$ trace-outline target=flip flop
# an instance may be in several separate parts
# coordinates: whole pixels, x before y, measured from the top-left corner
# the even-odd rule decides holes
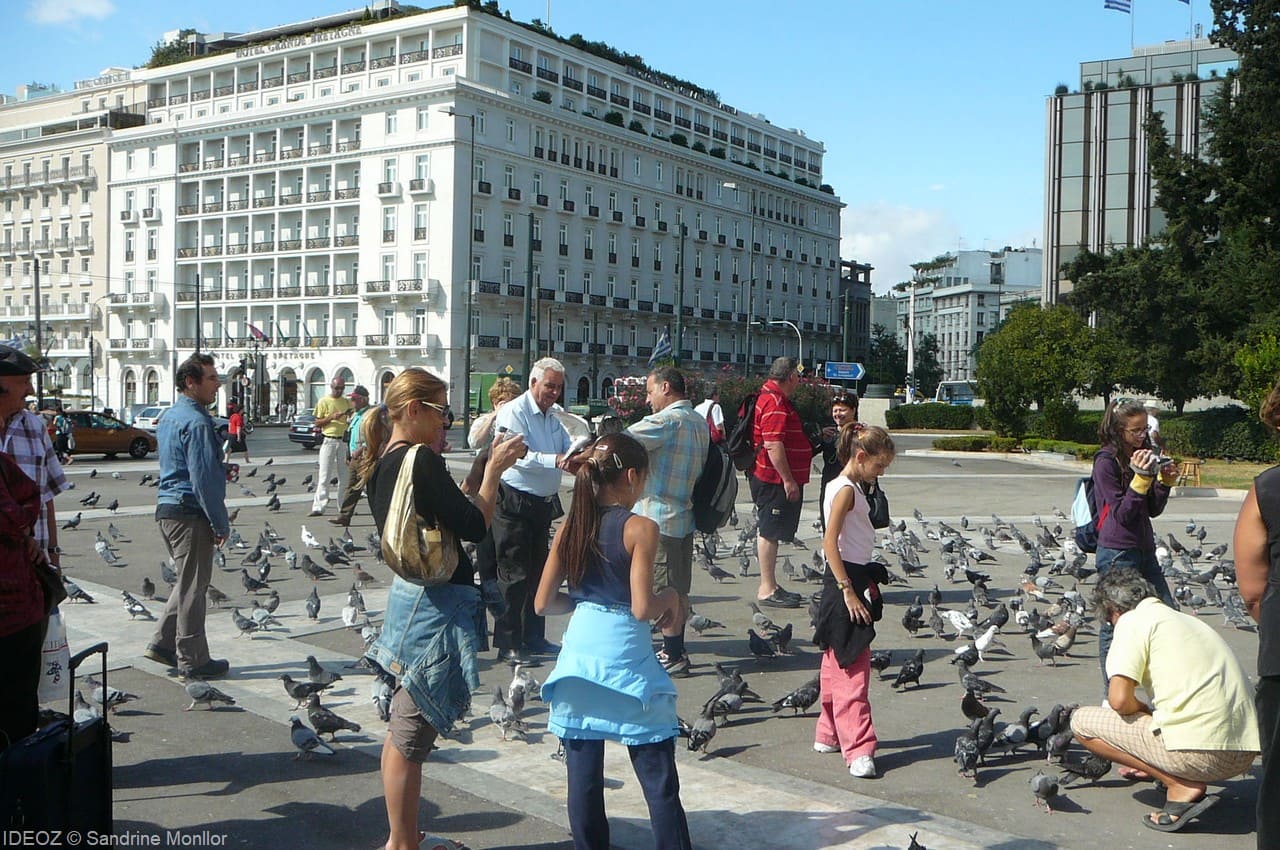
[[[1157,813],[1154,821],[1148,814],[1142,817],[1143,824],[1151,829],[1167,833],[1179,831],[1189,822],[1202,814],[1218,802],[1219,798],[1213,795],[1206,795],[1197,800],[1188,802],[1167,801],[1161,811]]]
[[[1132,781],[1148,781],[1152,779],[1150,775],[1143,771],[1129,767],[1123,767],[1118,770],[1118,774],[1121,778]]]
[[[419,843],[419,850],[469,850],[465,844],[433,834],[421,833],[422,837]]]

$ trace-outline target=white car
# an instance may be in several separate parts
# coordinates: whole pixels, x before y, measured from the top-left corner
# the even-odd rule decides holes
[[[163,412],[171,406],[171,402],[157,402],[152,406],[147,407],[141,410],[135,415],[132,423],[134,427],[153,433],[156,431],[156,426]]]

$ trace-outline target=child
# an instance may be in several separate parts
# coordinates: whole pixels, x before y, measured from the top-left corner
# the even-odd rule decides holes
[[[824,651],[820,673],[821,707],[813,748],[819,753],[842,752],[852,777],[869,778],[877,776],[874,758],[877,742],[868,699],[871,643],[875,635],[873,623],[881,618],[882,601],[878,585],[889,580],[884,566],[871,560],[874,538],[866,492],[891,464],[896,452],[891,438],[883,428],[852,422],[843,425],[837,439],[837,450],[846,465],[827,487],[823,504],[826,527],[823,542],[827,564],[814,641]]]
[[[658,525],[629,511],[644,490],[648,462],[646,450],[632,437],[613,433],[586,447],[569,461],[577,470],[572,506],[553,543],[534,603],[538,615],[573,612],[555,668],[541,690],[550,707],[549,729],[564,741],[568,779],[568,813],[575,850],[608,850],[611,841],[604,803],[604,740],[627,744],[634,770],[645,794],[657,850],[687,850],[692,846],[681,800],[673,750],[677,729],[675,687],[651,648],[649,621],[656,619],[659,627],[675,620],[681,602],[671,587],[653,592],[653,565],[658,543]],[[559,589],[567,577],[568,595]]]

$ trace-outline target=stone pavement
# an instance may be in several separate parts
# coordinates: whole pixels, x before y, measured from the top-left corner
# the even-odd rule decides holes
[[[140,657],[152,625],[127,619],[118,602],[120,587],[135,592],[143,574],[156,578],[164,551],[149,517],[151,492],[136,483],[147,462],[101,463],[125,479],[88,478],[88,461],[70,467],[78,488],[58,499],[60,515],[69,517],[92,487],[123,503],[117,516],[86,510],[81,528],[62,537],[71,576],[100,600],[98,605],[64,605],[73,649],[102,638],[111,642],[112,684],[142,694],[112,721],[129,739],[115,747],[117,826],[143,832],[165,829],[212,830],[237,847],[375,847],[386,835],[376,761],[383,729],[368,698],[369,675],[343,667],[360,654],[360,636],[342,627],[338,614],[350,583],[340,578],[320,583],[322,606],[319,622],[306,620],[301,603],[313,584],[279,562],[270,578],[282,597],[280,631],[237,639],[229,613],[210,610],[209,631],[214,654],[231,660],[233,675],[219,686],[237,699],[237,707],[184,713],[185,693],[164,669]],[[879,780],[851,779],[838,757],[812,753],[813,720],[753,705],[722,727],[705,755],[678,751],[683,797],[697,847],[905,848],[912,832],[926,848],[1085,848],[1101,833],[1112,847],[1238,848],[1251,843],[1254,780],[1227,782],[1223,802],[1179,837],[1143,830],[1137,818],[1161,802],[1155,791],[1108,776],[1096,787],[1066,788],[1053,817],[1034,811],[1026,780],[1044,764],[1030,755],[993,759],[976,783],[957,777],[949,754],[962,719],[950,644],[908,636],[898,623],[902,604],[940,580],[947,605],[966,601],[968,585],[947,586],[935,559],[928,578],[886,593],[887,609],[876,644],[902,658],[920,646],[929,658],[922,687],[896,694],[886,682],[872,682],[872,705],[880,737]],[[487,719],[487,690],[509,678],[509,670],[484,654],[475,715],[425,766],[422,824],[480,848],[568,847],[563,774],[540,702],[526,710],[531,732],[526,741],[502,742]],[[958,523],[962,509],[981,522],[992,512],[1027,527],[1037,511],[1049,522],[1053,503],[1067,508],[1077,472],[1001,460],[949,460],[903,454],[885,482],[896,517],[918,507],[927,518]],[[692,716],[714,689],[711,661],[735,664],[766,700],[776,699],[814,674],[820,657],[808,641],[804,611],[769,612],[796,627],[796,655],[762,662],[747,654],[745,638],[757,570],[740,579],[734,558],[719,562],[736,577],[718,586],[700,571],[695,577],[694,605],[727,627],[689,638],[695,675],[679,681],[681,715]],[[1086,637],[1057,668],[1037,667],[1024,636],[1006,633],[1007,655],[992,655],[980,671],[1010,690],[1002,716],[1016,715],[1022,705],[1096,700],[1099,688],[1095,644]],[[295,761],[287,731],[293,707],[277,676],[286,671],[300,679],[309,653],[346,677],[324,699],[325,705],[362,725],[362,733],[339,735],[336,757]],[[332,527],[304,517],[310,500],[296,485],[314,466],[314,457],[282,448],[275,463],[245,482],[256,494],[233,494],[243,508],[237,527],[252,541],[266,518],[296,547],[302,523],[324,539]],[[615,847],[652,847],[644,805],[622,748],[609,747],[606,768]],[[1208,524],[1214,541],[1228,539],[1238,502],[1226,499],[1175,500],[1159,529],[1178,532],[1189,515]],[[121,544],[124,566],[107,567],[92,552],[93,532],[110,522],[132,540]],[[280,515],[259,514],[263,478],[272,471],[287,478]],[[1019,552],[1003,548],[992,571],[1003,595],[1024,562]],[[228,555],[227,571],[213,581],[243,608],[250,598],[239,588],[239,555]],[[1256,635],[1226,631],[1225,635],[1253,673]],[[810,544],[816,542],[812,486],[802,528]],[[385,584],[364,589],[375,619],[385,598]],[[362,566],[385,580],[388,571],[365,558]],[[808,559],[808,548],[784,549],[795,562]],[[372,527],[361,515],[357,541]],[[553,618],[550,631],[557,636],[566,620]]]

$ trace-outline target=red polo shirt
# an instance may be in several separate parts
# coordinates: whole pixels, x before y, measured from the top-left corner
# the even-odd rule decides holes
[[[801,487],[809,481],[813,452],[811,444],[803,432],[802,423],[797,411],[790,401],[781,391],[776,381],[770,379],[765,382],[756,401],[753,437],[755,445],[759,447],[753,472],[754,477],[766,483],[781,484],[782,479],[764,448],[765,442],[778,442],[783,444],[793,478]]]

